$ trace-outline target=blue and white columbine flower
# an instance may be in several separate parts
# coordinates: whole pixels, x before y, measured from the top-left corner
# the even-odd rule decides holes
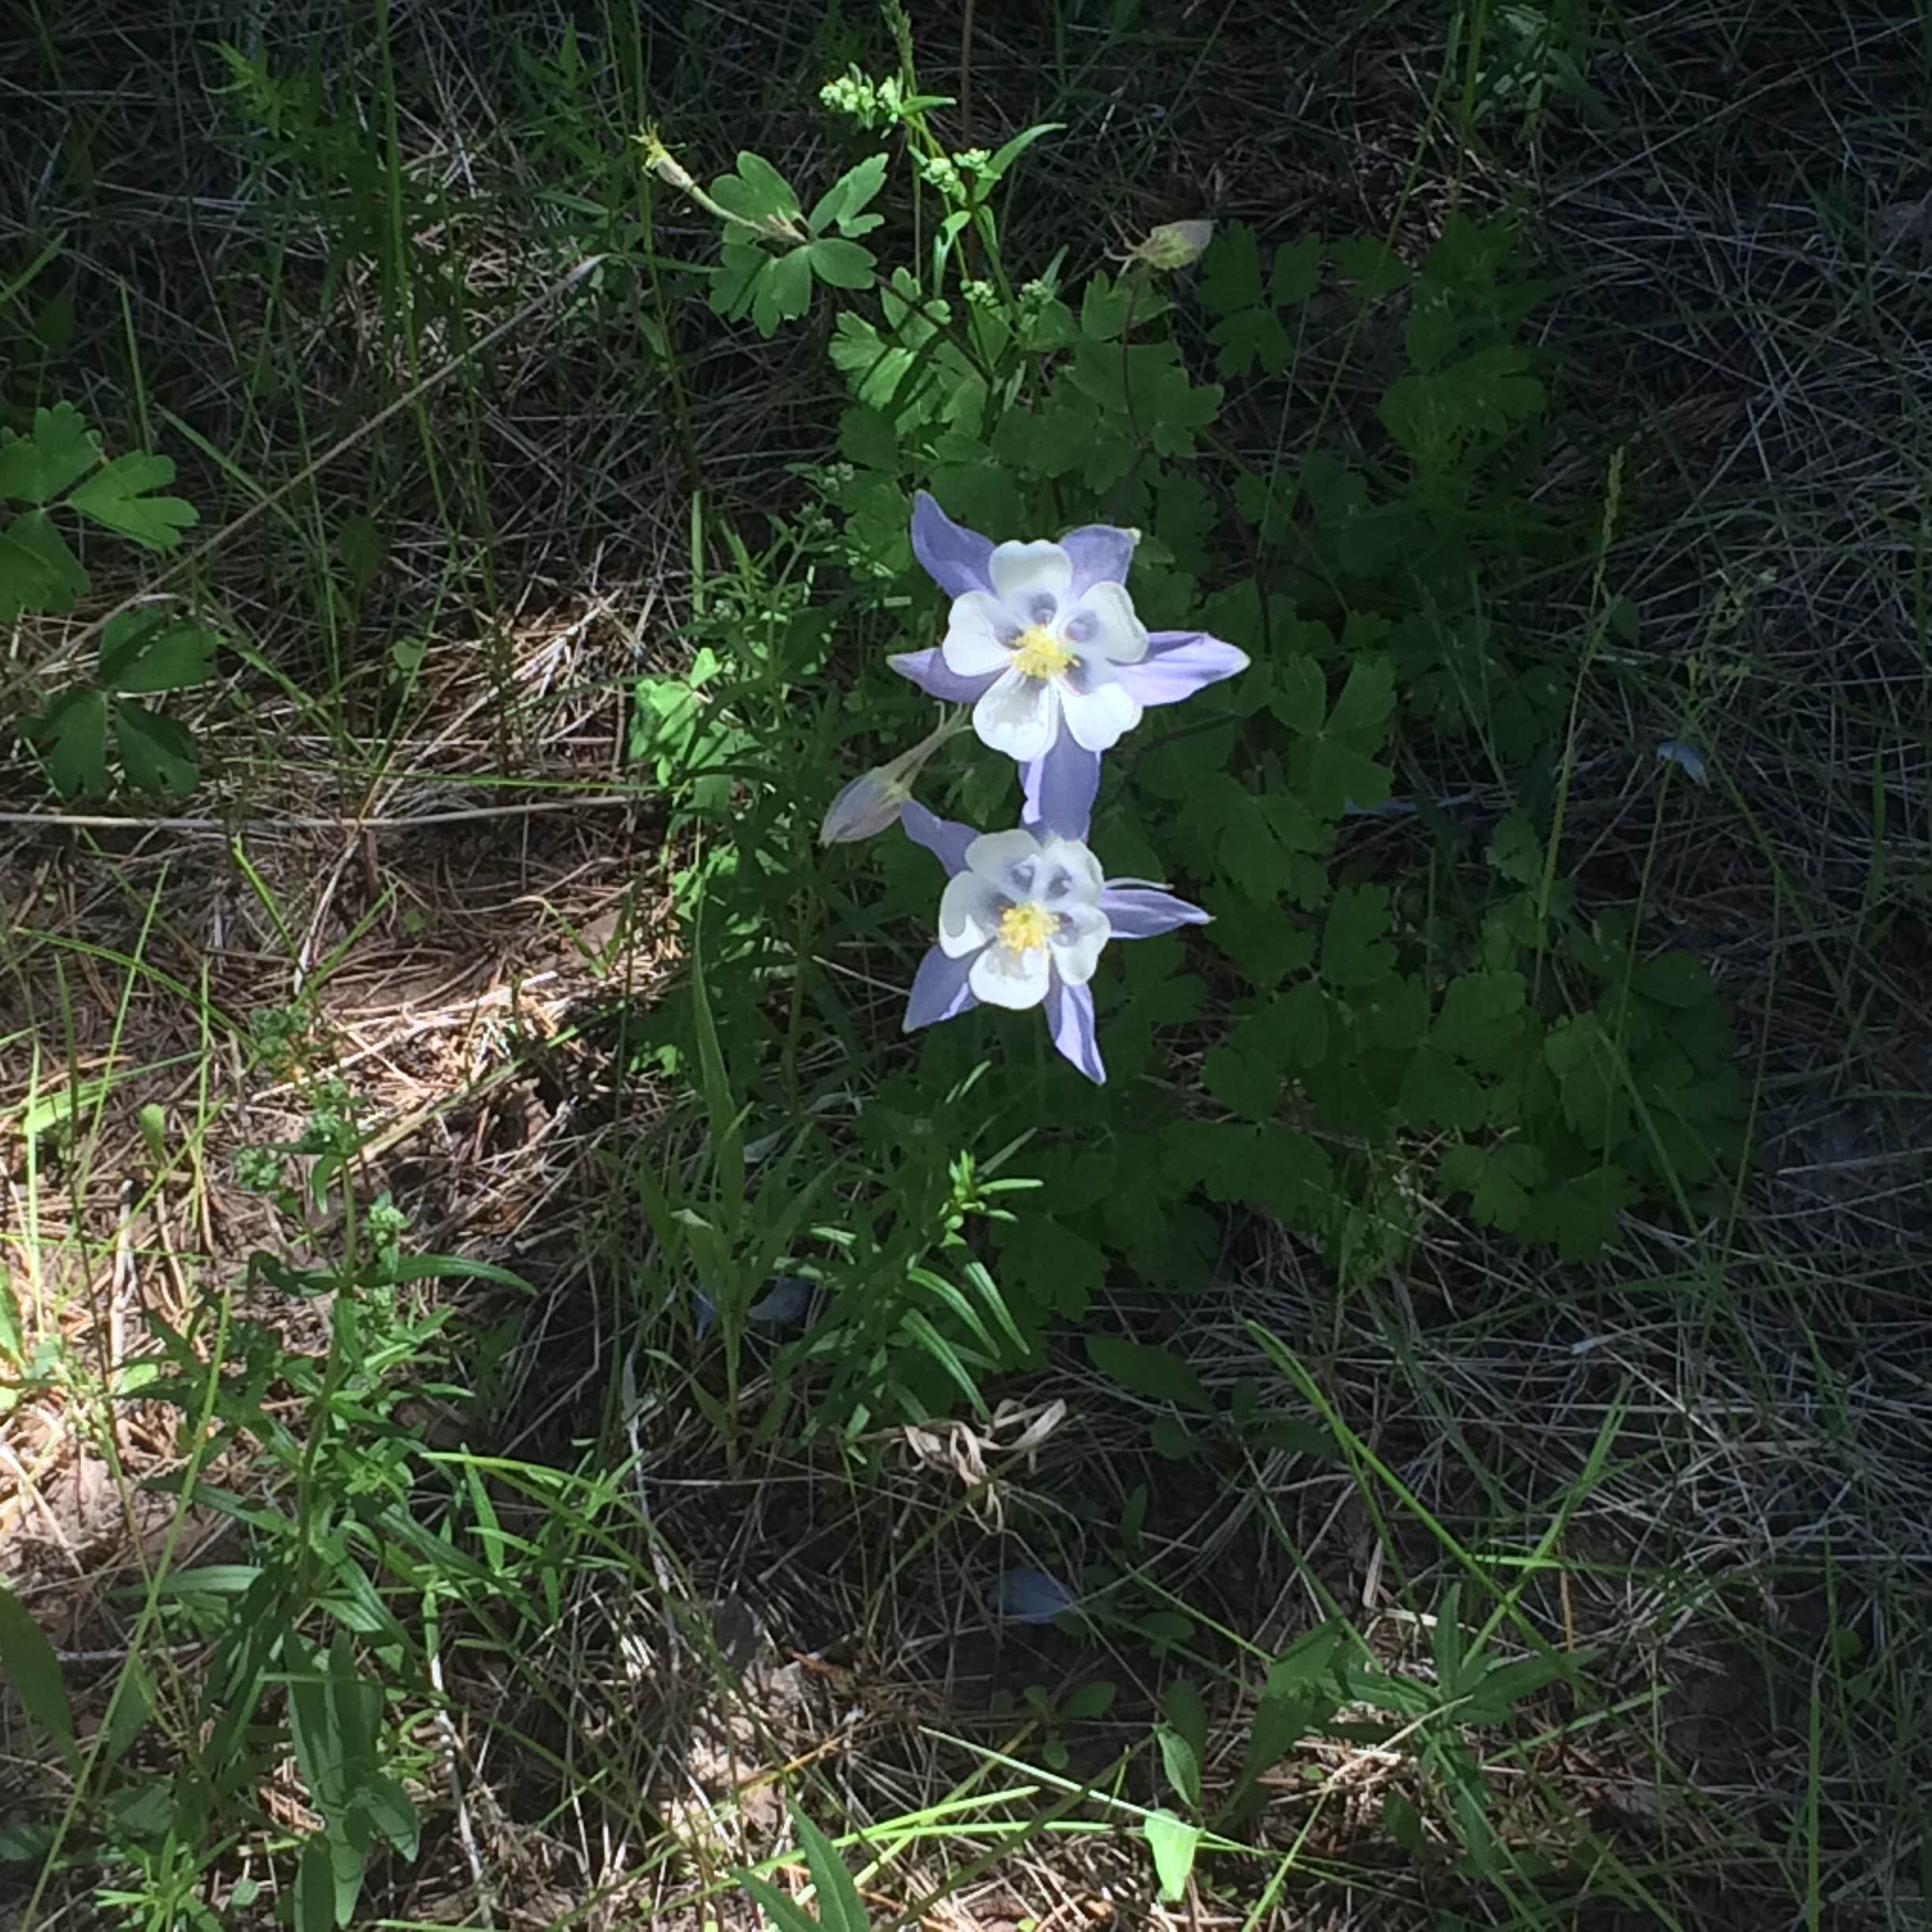
[[[1203,687],[1245,669],[1249,660],[1236,647],[1198,632],[1148,632],[1124,587],[1138,534],[1107,525],[1085,526],[1056,542],[994,542],[948,519],[927,492],[916,495],[911,537],[918,560],[953,600],[947,631],[938,647],[892,657],[893,668],[942,701],[972,704],[973,727],[981,740],[1023,766],[1029,805],[1037,807],[1043,782],[1091,785],[1084,772],[1140,722],[1145,708],[1179,702]]]
[[[983,1003],[1019,1010],[1043,1006],[1056,1050],[1096,1084],[1105,1080],[1089,985],[1103,950],[1110,940],[1146,938],[1208,920],[1209,915],[1160,889],[1133,881],[1107,881],[1085,842],[1086,803],[1079,802],[1075,818],[1047,818],[1015,830],[987,834],[937,817],[915,803],[905,806],[901,821],[909,837],[938,857],[949,874],[939,908],[937,942],[926,954],[915,975],[904,1024],[908,1032],[944,1020]]]

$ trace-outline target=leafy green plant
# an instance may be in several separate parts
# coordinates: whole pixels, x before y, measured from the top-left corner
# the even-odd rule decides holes
[[[0,498],[22,505],[0,529],[0,625],[11,625],[24,614],[58,616],[72,612],[92,582],[62,528],[63,512],[156,552],[174,549],[197,517],[192,504],[163,492],[175,474],[171,459],[139,451],[105,460],[96,435],[69,402],[35,410],[27,432],[0,429]],[[219,639],[208,628],[167,608],[149,606],[118,613],[103,627],[92,681],[56,695],[36,713],[16,721],[19,730],[44,750],[49,781],[62,796],[102,795],[109,790],[110,746],[125,782],[135,789],[183,794],[199,777],[195,745],[184,728],[137,699],[206,683]]]
[[[69,691],[51,701],[25,727],[45,750],[49,780],[62,796],[103,795],[110,789],[110,747],[117,754],[122,777],[133,788],[183,795],[193,789],[199,777],[198,754],[193,738],[182,724],[137,701],[139,696],[194,687],[208,680],[218,638],[214,632],[193,621],[151,608],[120,614],[103,628],[94,679],[90,686]]]
[[[1064,255],[1025,283],[1002,264],[975,158],[945,155],[919,110],[900,115],[919,174],[949,210],[929,250],[827,296],[839,304],[828,350],[850,393],[835,460],[803,472],[814,492],[761,561],[739,550],[724,585],[765,585],[769,619],[706,631],[706,729],[738,733],[710,763],[728,786],[707,796],[715,832],[702,875],[717,1004],[732,1013],[746,1100],[774,1084],[781,1110],[814,1035],[861,1054],[874,1110],[961,1147],[1030,1136],[1030,1210],[989,1222],[990,1275],[1024,1334],[1053,1316],[1076,1317],[1115,1268],[1183,1288],[1201,1279],[1217,1236],[1212,1208],[1249,1203],[1315,1236],[1343,1272],[1371,1274],[1400,1261],[1432,1194],[1505,1231],[1582,1258],[1616,1239],[1621,1213],[1643,1200],[1702,1214],[1739,1159],[1742,1104],[1723,1007],[1698,961],[1650,951],[1638,927],[1590,910],[1555,866],[1562,827],[1548,748],[1564,728],[1567,677],[1507,630],[1500,614],[1550,556],[1575,551],[1589,515],[1531,500],[1551,416],[1545,369],[1522,327],[1546,291],[1521,263],[1510,228],[1455,216],[1425,258],[1406,261],[1378,238],[1297,238],[1270,249],[1238,223],[1208,245],[1190,288],[1152,266],[1192,253],[1159,248],[1070,281]],[[806,849],[812,813],[849,784],[854,738],[904,744],[911,707],[864,660],[929,638],[944,609],[907,579],[908,485],[923,481],[956,518],[1004,536],[1100,519],[1139,530],[1131,594],[1147,625],[1195,625],[1247,653],[1251,671],[1107,757],[1094,823],[1112,861],[1184,882],[1215,918],[1208,943],[1162,938],[1128,950],[1125,998],[1103,1015],[1112,1084],[1099,1092],[996,1043],[998,1021],[975,1013],[923,1037],[916,1070],[887,1054],[822,960],[845,946],[884,960],[915,902],[918,856],[882,848],[883,894],[868,906]],[[1372,416],[1316,418],[1299,447],[1255,460],[1227,446],[1223,425],[1265,406],[1314,325],[1390,365]],[[742,313],[751,283],[815,245],[791,185],[745,163],[724,192],[723,311]],[[967,823],[1003,822],[1013,808],[998,775],[935,756],[929,782]],[[889,158],[858,163],[818,205],[837,213],[859,182],[874,252],[893,234]],[[789,297],[757,325],[773,328],[811,301],[811,270],[784,268]],[[1170,1077],[1166,1036],[1199,1047],[1200,1091]],[[855,1175],[884,1213],[898,1184],[891,1161]],[[778,591],[809,576],[820,595],[807,605]],[[982,272],[948,245],[970,229]],[[676,1005],[653,1024],[688,1040]]]

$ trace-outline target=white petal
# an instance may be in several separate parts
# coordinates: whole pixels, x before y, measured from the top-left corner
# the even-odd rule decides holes
[[[1020,950],[996,944],[986,947],[968,969],[968,983],[971,990],[984,1003],[1021,1011],[1041,1004],[1046,998],[1052,979],[1048,949],[1038,946]]]
[[[976,590],[957,597],[951,606],[949,628],[940,647],[946,667],[960,676],[978,676],[1005,670],[1010,663],[1010,640],[1019,629],[998,600],[989,593]]]
[[[1064,912],[1072,907],[1095,905],[1106,882],[1100,864],[1088,847],[1078,841],[1050,837],[1039,845],[1039,863],[1028,893],[1054,911]]]
[[[960,957],[987,945],[998,934],[1005,901],[995,887],[985,878],[965,871],[949,879],[940,906],[938,943],[948,957]]]
[[[1131,597],[1121,584],[1104,581],[1089,586],[1061,623],[1061,636],[1085,658],[1119,663],[1138,663],[1147,653],[1149,635],[1135,612]]]
[[[1010,668],[979,698],[972,713],[974,729],[983,743],[1024,764],[1044,755],[1055,738],[1059,722],[1059,698],[1054,680],[1028,678]]]
[[[1054,968],[1065,984],[1084,985],[1092,978],[1102,951],[1110,936],[1110,924],[1106,915],[1094,906],[1080,904],[1064,910],[1061,927],[1050,942]]]
[[[989,577],[1000,599],[1023,627],[1040,623],[1053,624],[1072,587],[1073,562],[1060,545],[1046,541],[1007,542],[996,545],[989,560]]]
[[[968,871],[994,887],[1007,900],[1018,901],[1035,897],[1041,848],[1039,841],[1031,830],[1017,829],[977,836],[965,848],[964,859]]]
[[[1138,724],[1143,714],[1142,706],[1118,680],[1096,681],[1084,693],[1069,683],[1061,685],[1061,697],[1067,728],[1076,743],[1091,753],[1110,751],[1124,733]]]

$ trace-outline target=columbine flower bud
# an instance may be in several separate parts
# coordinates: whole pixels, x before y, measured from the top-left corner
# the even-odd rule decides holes
[[[848,783],[835,798],[822,822],[819,837],[821,845],[864,841],[891,828],[897,822],[902,807],[909,800],[920,770],[938,747],[964,727],[969,715],[962,710],[949,717],[913,748]]]

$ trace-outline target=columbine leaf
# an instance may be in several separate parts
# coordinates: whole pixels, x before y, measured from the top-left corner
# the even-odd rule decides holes
[[[1237,1041],[1211,1051],[1202,1062],[1202,1077],[1209,1092],[1231,1112],[1256,1121],[1271,1118],[1277,1107],[1281,1093],[1282,1076],[1279,1065],[1249,1050],[1246,1041]]]
[[[1224,317],[1262,305],[1263,295],[1258,249],[1254,230],[1245,222],[1231,221],[1205,252],[1196,287],[1196,298],[1205,311]]]
[[[1267,699],[1270,709],[1279,720],[1300,735],[1312,736],[1322,731],[1327,710],[1325,681],[1320,667],[1310,657],[1294,654],[1283,659],[1273,667],[1272,688]]]
[[[1242,1021],[1236,1030],[1234,1043],[1242,1053],[1259,1054],[1275,1067],[1309,1069],[1319,1065],[1327,1054],[1329,1035],[1329,1005],[1327,994],[1317,980],[1302,981],[1275,999],[1269,1007]]]
[[[130,701],[117,702],[113,710],[115,736],[126,778],[135,788],[183,795],[193,789],[199,777],[194,740],[181,725]]]
[[[1433,1044],[1475,1066],[1489,1070],[1498,1069],[1523,1035],[1526,985],[1522,975],[1511,970],[1466,974],[1449,983],[1430,1035]]]
[[[1417,1050],[1406,1069],[1398,1103],[1403,1118],[1410,1125],[1472,1129],[1481,1125],[1487,1110],[1487,1094],[1473,1076],[1440,1049],[1425,1043]]]
[[[102,688],[123,693],[152,693],[189,687],[204,683],[211,674],[212,657],[219,641],[212,631],[162,609],[152,607],[119,614],[107,624],[100,642],[97,681]]]
[[[733,321],[740,319],[749,311],[756,286],[769,259],[762,249],[751,242],[736,241],[728,237],[722,245],[721,264],[713,273],[708,301],[713,313]]]
[[[1389,771],[1369,756],[1325,735],[1316,742],[1309,762],[1309,795],[1312,807],[1327,818],[1339,818],[1347,814],[1352,807],[1357,814],[1373,811],[1389,799],[1392,781]]]
[[[150,549],[165,551],[179,545],[182,530],[199,520],[193,506],[181,498],[149,494],[173,481],[176,470],[170,458],[135,451],[107,463],[72,492],[66,500],[69,507]]]
[[[820,281],[833,287],[850,290],[868,288],[874,279],[876,263],[873,253],[852,241],[828,238],[814,241],[803,252],[809,261],[812,271]]]
[[[1298,242],[1282,245],[1275,251],[1270,281],[1270,298],[1277,308],[1294,305],[1313,297],[1319,286],[1321,243],[1318,237],[1309,237]]]
[[[0,536],[0,624],[12,623],[24,610],[58,615],[69,612],[89,587],[89,578],[44,511],[35,509],[17,517]]]
[[[1607,1163],[1531,1197],[1521,1232],[1526,1240],[1555,1241],[1560,1258],[1571,1263],[1591,1260],[1614,1241],[1620,1229],[1622,1211],[1636,1202],[1639,1193],[1630,1176],[1616,1163]]]
[[[1279,375],[1286,366],[1293,348],[1286,329],[1271,309],[1256,308],[1241,310],[1222,320],[1210,331],[1210,339],[1217,346],[1216,373],[1226,378],[1241,376],[1258,365],[1265,375]]]
[[[713,185],[712,197],[723,207],[748,223],[775,231],[794,220],[799,213],[799,204],[791,187],[771,165],[754,152],[739,152],[736,174],[720,177]]]
[[[1366,987],[1388,977],[1394,969],[1395,949],[1383,938],[1388,925],[1389,901],[1386,889],[1374,886],[1342,887],[1332,901],[1323,935],[1320,969],[1323,977],[1333,985],[1348,987]]]
[[[1535,1148],[1514,1144],[1486,1149],[1466,1144],[1450,1148],[1440,1163],[1438,1178],[1446,1194],[1468,1191],[1471,1195],[1470,1215],[1479,1224],[1513,1232],[1522,1228],[1530,1208],[1530,1192],[1541,1182],[1544,1171],[1543,1157]]]
[[[1643,997],[1675,1009],[1694,1009],[1713,998],[1714,990],[1709,968],[1697,955],[1678,949],[1638,962],[1631,973],[1631,988]]]
[[[811,275],[808,251],[799,248],[767,262],[755,283],[752,304],[752,319],[762,335],[770,336],[782,321],[796,320],[804,315],[809,305]]]
[[[50,782],[62,797],[104,795],[107,788],[107,700],[99,691],[82,691],[67,693],[51,702],[30,727],[32,736],[45,748]]]
[[[862,213],[878,193],[885,178],[888,158],[882,152],[863,159],[841,176],[816,203],[807,223],[811,234],[816,238],[835,224],[841,235],[852,238],[880,225],[882,217]]]
[[[1387,659],[1363,659],[1354,664],[1326,727],[1330,733],[1365,739],[1370,746],[1379,744],[1394,702],[1394,668]]]
[[[71,403],[63,402],[51,408],[36,409],[29,435],[23,436],[10,431],[0,431],[0,495],[42,505],[53,500],[95,464],[99,456],[98,439],[87,429],[83,418]]]

